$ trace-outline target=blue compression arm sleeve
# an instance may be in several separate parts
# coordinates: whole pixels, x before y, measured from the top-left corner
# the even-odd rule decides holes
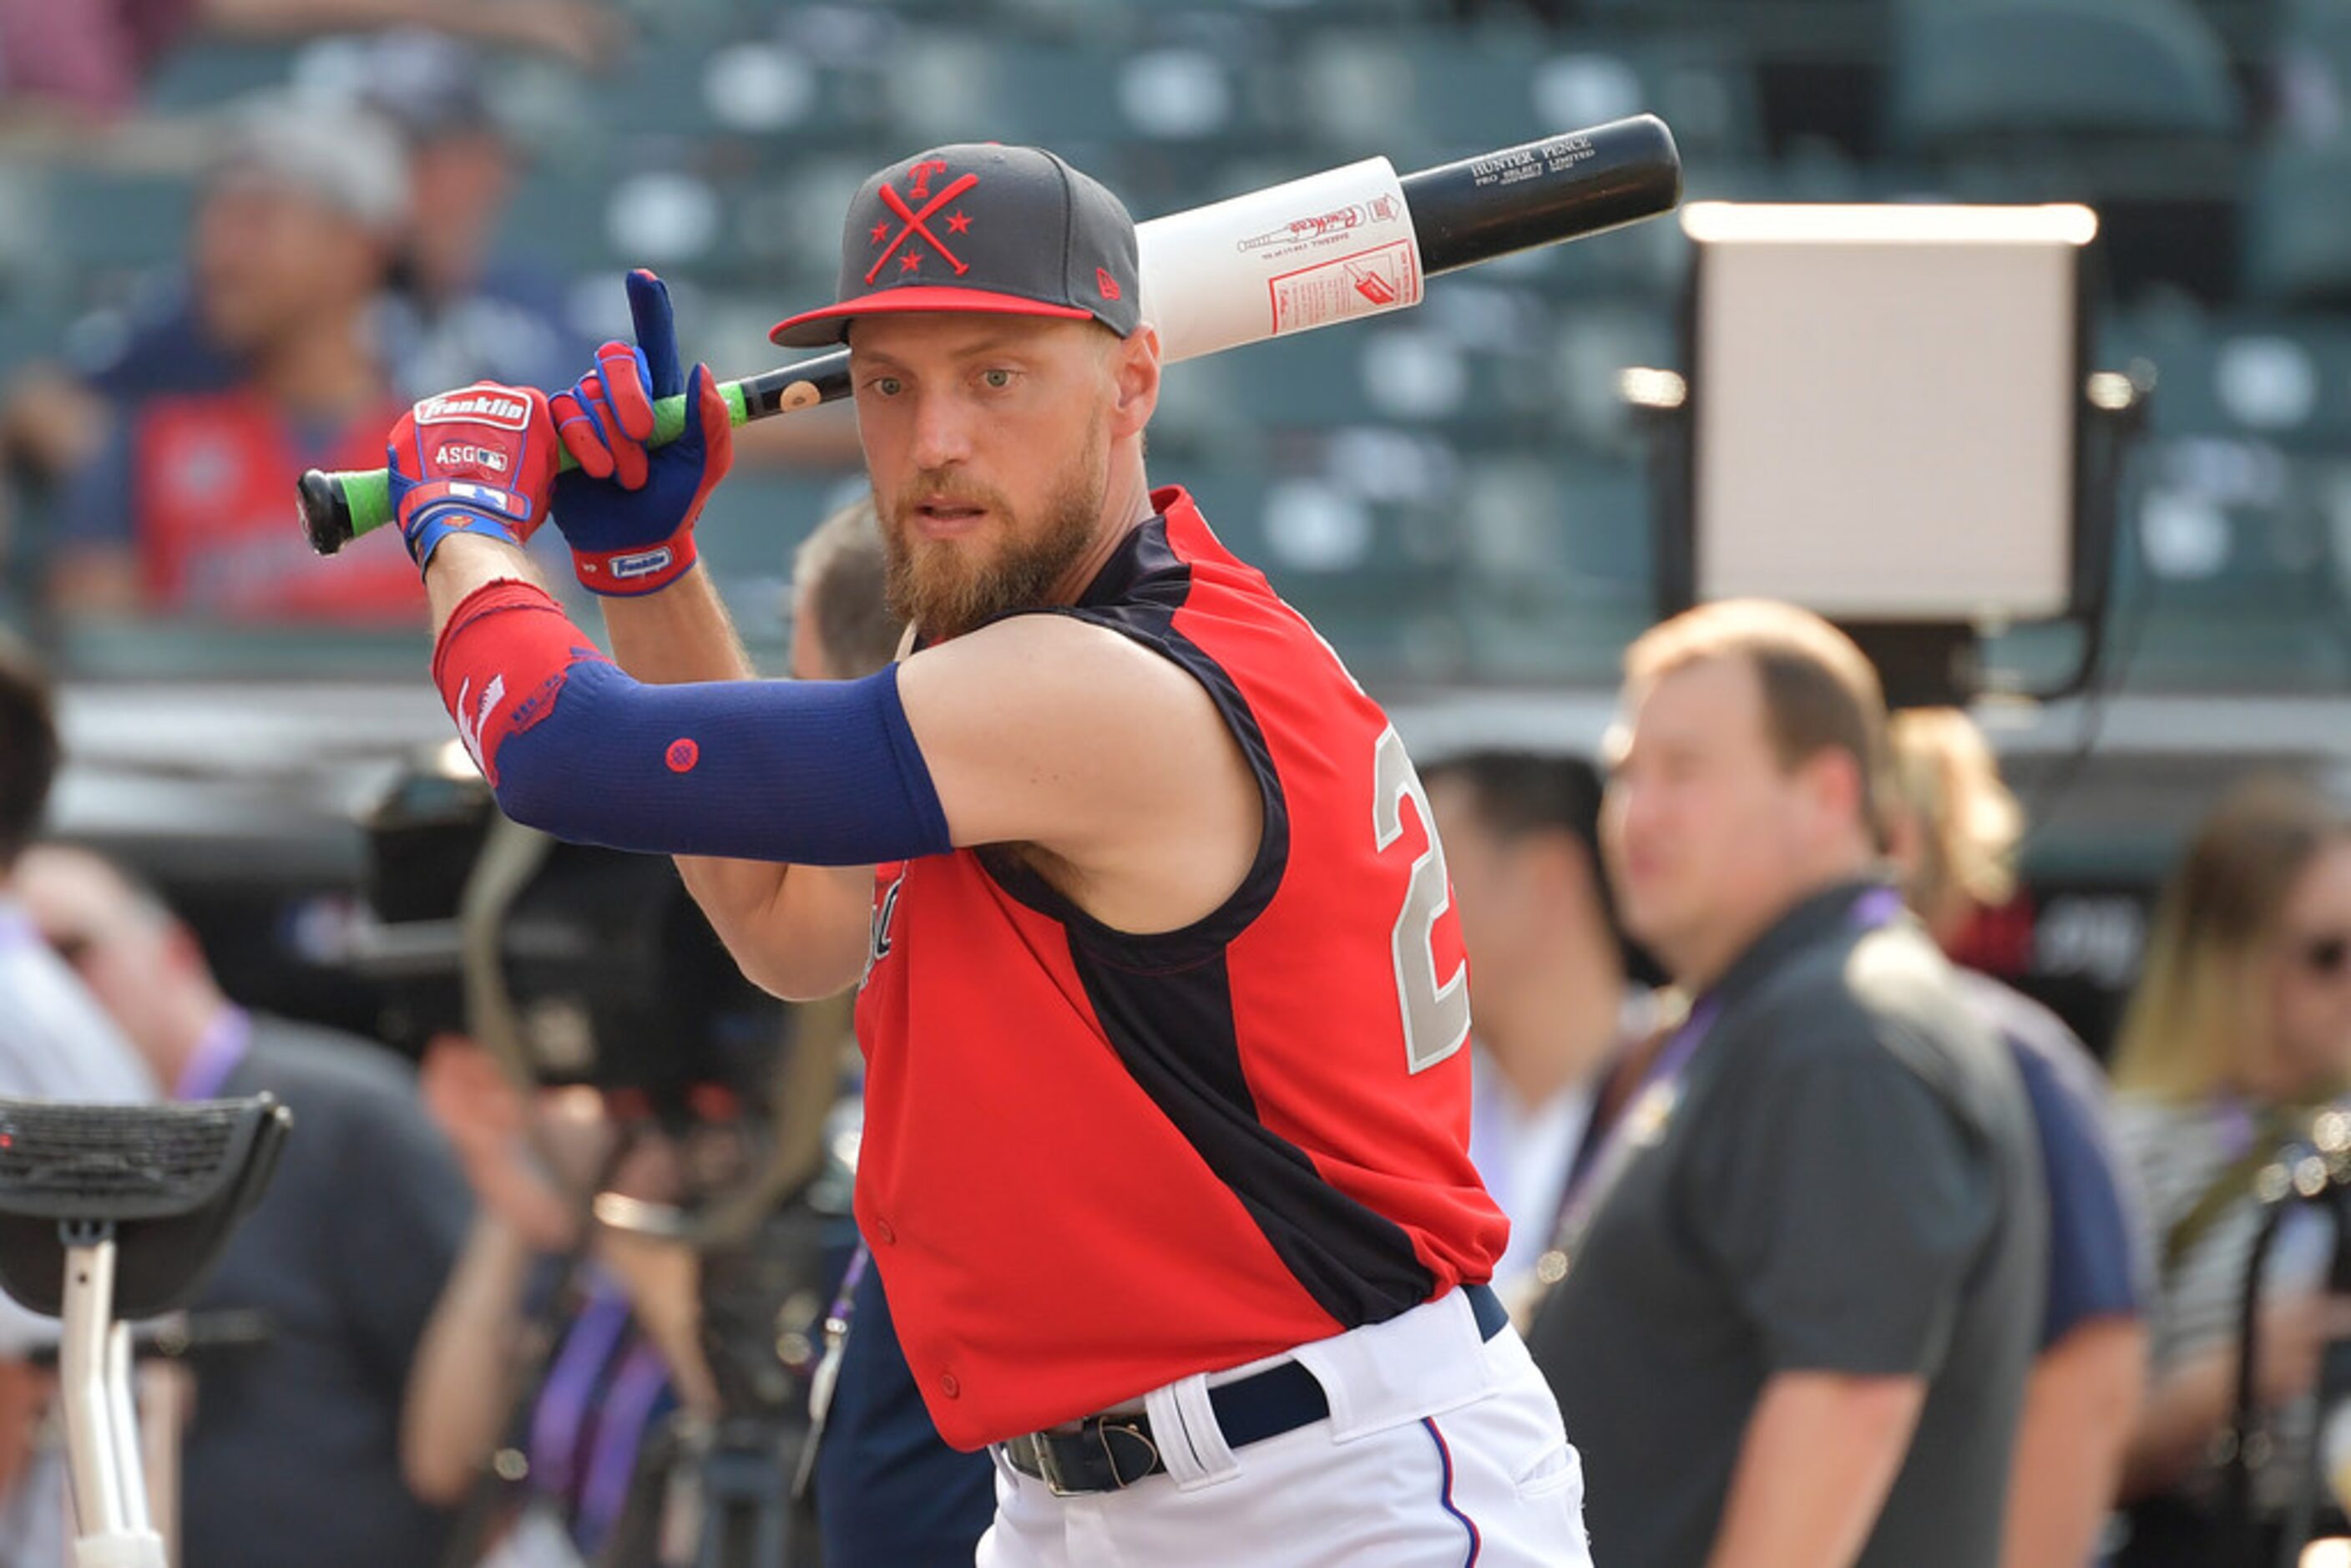
[[[496,798],[510,818],[566,840],[639,852],[716,856],[821,865],[859,865],[945,852],[952,847],[943,809],[898,697],[895,667],[852,683],[741,681],[679,685],[644,685],[601,659],[571,663],[544,718],[504,736],[496,752]]]

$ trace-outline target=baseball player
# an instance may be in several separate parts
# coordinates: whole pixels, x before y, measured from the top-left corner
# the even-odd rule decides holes
[[[1046,151],[958,144],[895,163],[867,181],[848,212],[837,300],[779,324],[780,344],[849,343],[859,427],[887,547],[890,597],[916,632],[909,656],[862,681],[756,682],[694,551],[693,518],[730,461],[728,419],[706,366],[681,376],[665,289],[647,272],[629,279],[638,342],[603,345],[594,371],[558,396],[486,383],[421,403],[392,432],[392,498],[434,605],[436,684],[508,814],[566,838],[671,854],[746,972],[785,997],[815,998],[862,982],[857,1029],[870,1068],[856,1205],[923,1396],[948,1441],[994,1455],[998,1507],[980,1563],[1584,1564],[1580,1465],[1551,1396],[1486,1283],[1508,1229],[1465,1155],[1469,1089],[1465,963],[1426,798],[1396,734],[1311,627],[1221,545],[1185,489],[1149,486],[1143,441],[1160,388],[1157,336],[1140,318],[1134,225],[1113,195]],[[517,544],[551,515],[604,607],[615,660],[605,660],[531,579]],[[648,451],[654,399],[685,392],[685,437]],[[558,439],[580,466],[555,476]]]

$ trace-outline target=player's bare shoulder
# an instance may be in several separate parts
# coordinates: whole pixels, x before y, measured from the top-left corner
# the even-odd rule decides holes
[[[962,736],[1027,752],[1040,761],[1068,754],[1067,768],[1075,768],[1088,753],[1146,763],[1230,740],[1215,704],[1195,678],[1174,662],[1106,625],[1075,615],[1040,611],[1004,618],[949,643],[916,652],[900,664],[900,695],[935,770],[943,758],[934,738],[950,747]]]
[[[1082,854],[1140,832],[1151,821],[1163,831],[1173,822],[1212,833],[1231,825],[1252,841],[1260,806],[1255,778],[1215,702],[1198,680],[1174,661],[1110,627],[1077,615],[1042,612],[1012,616],[908,658],[900,665],[900,695],[959,842],[1032,841]]]

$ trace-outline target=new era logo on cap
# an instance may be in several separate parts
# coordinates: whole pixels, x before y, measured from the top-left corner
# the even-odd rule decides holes
[[[835,303],[779,322],[770,339],[785,346],[813,347],[845,340],[849,322],[858,315],[920,311],[964,311],[1099,320],[1123,338],[1138,326],[1136,245],[1133,222],[1115,196],[1053,154],[1040,149],[961,143],[932,150],[884,169],[867,181],[849,210]]]

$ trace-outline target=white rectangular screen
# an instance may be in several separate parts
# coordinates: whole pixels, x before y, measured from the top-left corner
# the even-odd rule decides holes
[[[2095,234],[2095,216],[2082,207],[1796,206],[1693,204],[1683,221],[1698,251],[1692,361],[1695,560],[1698,598],[1768,595],[1848,620],[1966,622],[2049,617],[2068,608],[2074,517],[2081,246]]]

